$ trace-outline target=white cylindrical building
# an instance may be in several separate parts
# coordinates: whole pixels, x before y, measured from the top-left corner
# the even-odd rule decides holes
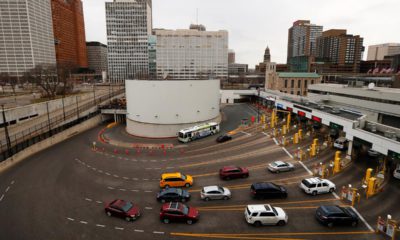
[[[220,99],[220,80],[184,80],[176,81],[166,80],[162,81],[144,80],[126,80],[127,120],[127,125],[126,129],[129,134],[142,137],[158,138],[175,137],[181,129],[207,122],[220,122],[220,109],[219,105]]]

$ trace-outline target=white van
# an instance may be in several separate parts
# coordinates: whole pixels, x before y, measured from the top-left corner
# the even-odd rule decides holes
[[[335,148],[342,150],[346,150],[348,146],[348,139],[347,141],[346,137],[339,137],[339,138],[335,140],[334,145]]]

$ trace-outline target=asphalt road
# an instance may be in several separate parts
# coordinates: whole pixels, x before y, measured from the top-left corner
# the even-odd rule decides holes
[[[356,227],[339,227],[328,228],[318,223],[314,218],[315,209],[322,204],[344,204],[332,194],[313,196],[305,195],[298,187],[299,182],[310,175],[303,166],[288,155],[294,153],[298,146],[290,145],[285,148],[275,144],[274,140],[266,134],[250,129],[235,135],[232,141],[221,144],[215,144],[215,136],[190,143],[183,152],[176,150],[149,152],[145,149],[139,153],[132,151],[126,156],[121,148],[118,155],[113,152],[114,147],[104,145],[105,152],[93,152],[90,146],[103,126],[85,132],[36,155],[0,175],[0,239],[14,240],[35,239],[325,239],[384,239],[370,231],[367,225],[362,222]],[[161,204],[155,201],[160,173],[178,171],[194,176],[194,186],[189,189],[192,195],[188,205],[199,208],[201,217],[198,223],[191,225],[173,223],[165,225],[159,221],[159,211]],[[400,217],[398,205],[400,199],[398,182],[390,182],[388,187],[393,193],[386,191],[368,200],[363,199],[356,207],[366,219],[368,224],[374,227],[377,216],[390,211],[395,219]],[[245,222],[243,214],[246,204],[270,203],[283,208],[289,214],[289,223],[284,227],[268,226],[257,228],[250,226]],[[126,222],[121,219],[106,216],[104,212],[105,203],[116,198],[130,200],[138,204],[143,214],[136,222]],[[288,189],[289,197],[283,200],[252,200],[249,195],[249,184],[263,181],[271,181],[283,185]],[[233,130],[242,119],[254,114],[254,110],[245,105],[228,105],[223,108],[224,114],[223,131]],[[199,191],[201,187],[208,185],[221,185],[230,188],[233,196],[231,200],[205,202],[200,200]],[[332,178],[339,188],[350,183],[355,184],[361,180],[367,164],[356,162],[341,173]],[[228,165],[238,165],[250,168],[250,178],[228,181],[219,180],[217,173],[219,168]],[[292,161],[297,169],[292,172],[273,174],[265,170],[266,164],[276,160]],[[305,166],[310,169],[321,161],[326,162],[333,158],[334,150],[328,149],[321,152],[317,159],[305,161]],[[305,147],[311,143],[312,139],[308,138],[299,145]]]

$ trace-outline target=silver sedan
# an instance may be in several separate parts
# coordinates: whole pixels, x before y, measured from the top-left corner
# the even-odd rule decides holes
[[[203,187],[200,193],[202,199],[206,201],[220,199],[227,200],[231,198],[231,193],[229,189],[224,187],[216,186],[206,186],[208,187]]]
[[[274,162],[269,164],[268,166],[268,170],[272,172],[277,173],[286,171],[290,171],[294,170],[294,165],[290,163],[281,161],[276,161]]]

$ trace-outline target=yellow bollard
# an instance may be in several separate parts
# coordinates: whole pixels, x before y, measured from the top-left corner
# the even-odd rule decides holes
[[[302,140],[303,138],[303,132],[301,128],[300,130],[299,128],[298,133],[299,140]]]
[[[293,142],[294,144],[298,144],[298,134],[296,133],[293,138]]]
[[[313,143],[311,146],[310,152],[310,156],[313,157],[316,155],[316,145]]]
[[[340,161],[341,160],[340,156],[341,152],[340,151],[336,151],[335,154],[334,160],[334,164],[333,173],[335,174],[339,172],[340,172],[341,168]]]
[[[367,198],[374,195],[376,191],[376,178],[374,177],[370,177],[367,185],[367,190],[366,194]]]
[[[366,171],[365,180],[365,184],[367,185],[369,181],[369,180],[371,177],[373,169],[372,168],[368,168]]]
[[[282,135],[286,135],[287,134],[287,130],[286,125],[283,125],[282,128]]]
[[[352,188],[353,195],[352,202],[352,206],[354,206],[356,202],[357,199],[359,204],[360,200],[360,194],[358,193],[358,189],[356,188]]]
[[[290,128],[291,114],[289,111],[287,117],[286,127],[289,131]]]
[[[315,144],[315,146],[318,146],[318,139],[316,138],[313,139],[313,144]]]

